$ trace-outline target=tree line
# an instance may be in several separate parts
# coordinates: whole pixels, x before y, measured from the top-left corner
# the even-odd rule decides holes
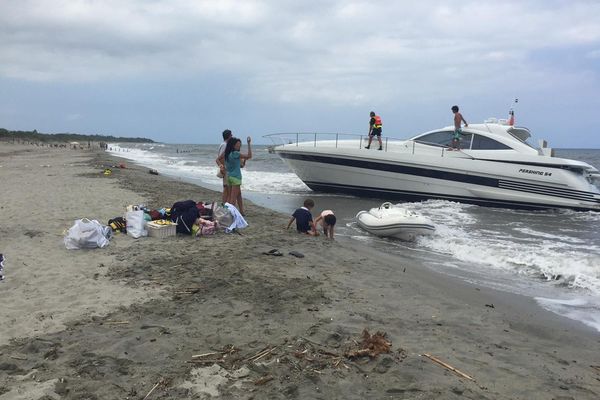
[[[70,142],[74,141],[81,142],[89,141],[98,142],[129,142],[154,143],[152,139],[136,137],[134,138],[128,137],[118,137],[110,135],[88,135],[72,133],[61,133],[53,134],[41,133],[36,130],[30,131],[13,131],[2,128],[0,128],[0,140],[16,140],[32,142]]]

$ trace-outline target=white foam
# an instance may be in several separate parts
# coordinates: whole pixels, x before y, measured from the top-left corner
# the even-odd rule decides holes
[[[194,160],[180,156],[172,156],[158,153],[154,153],[144,149],[123,147],[112,144],[109,153],[119,157],[129,159],[149,168],[154,168],[161,172],[190,179],[199,179],[209,184],[220,185],[222,180],[216,176],[217,168],[214,158],[204,157]],[[289,172],[280,172],[258,171],[252,169],[251,162],[242,170],[243,180],[243,190],[272,194],[303,192],[311,190],[294,174]]]
[[[440,254],[450,255],[454,259],[462,261],[463,269],[489,272],[495,270],[530,277],[537,279],[542,278],[570,288],[583,288],[600,295],[600,248],[577,237],[548,233],[522,226],[522,222],[518,221],[503,225],[504,233],[480,224],[476,217],[470,213],[470,206],[444,201],[428,201],[420,203],[406,203],[401,205],[429,217],[436,226],[436,232],[431,236],[420,238],[418,244]],[[508,224],[514,233],[506,229]]]
[[[515,228],[515,230],[526,234],[530,236],[539,237],[569,242],[574,243],[584,243],[584,241],[580,239],[575,238],[563,235],[556,235],[549,233],[545,232],[541,232],[528,228],[522,227],[524,228]]]
[[[597,299],[580,297],[568,299],[558,299],[552,298],[536,297],[535,300],[544,308],[550,311],[568,318],[579,321],[595,329],[600,332],[600,304]]]

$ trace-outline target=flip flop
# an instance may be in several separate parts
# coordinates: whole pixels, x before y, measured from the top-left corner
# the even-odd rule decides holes
[[[303,258],[305,257],[302,253],[295,251],[290,251],[289,254],[298,258]]]
[[[275,256],[283,256],[283,254],[277,249],[273,249],[267,252],[263,252],[262,254],[266,255]]]

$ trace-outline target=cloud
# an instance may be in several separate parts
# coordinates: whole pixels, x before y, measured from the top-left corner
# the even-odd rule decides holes
[[[0,8],[0,77],[20,80],[58,82],[97,82],[122,79],[192,79],[227,73],[240,83],[239,94],[263,101],[299,102],[324,101],[334,104],[354,104],[391,101],[400,97],[425,98],[463,94],[480,94],[491,87],[525,84],[541,88],[565,75],[560,65],[540,65],[533,55],[540,51],[548,52],[578,45],[592,59],[600,43],[600,27],[595,16],[600,15],[600,4],[587,1],[560,2],[556,1],[505,2],[479,1],[422,1],[415,3],[380,1],[245,1],[145,0],[115,1],[62,0],[58,1],[4,0]],[[598,76],[586,72],[569,82],[582,85]]]

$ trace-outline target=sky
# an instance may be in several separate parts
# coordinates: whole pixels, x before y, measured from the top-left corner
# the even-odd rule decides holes
[[[600,1],[571,0],[507,1],[467,0],[455,1],[251,0],[0,0],[0,128],[140,137],[168,143],[219,143],[223,129],[230,129],[239,137],[251,135],[256,143],[267,143],[262,135],[281,132],[314,132],[367,133],[370,110],[382,116],[385,136],[403,138],[452,124],[451,105],[458,104],[467,122],[476,123],[491,117],[505,118],[516,97],[516,124],[530,128],[534,139],[547,139],[553,148],[600,148]]]

